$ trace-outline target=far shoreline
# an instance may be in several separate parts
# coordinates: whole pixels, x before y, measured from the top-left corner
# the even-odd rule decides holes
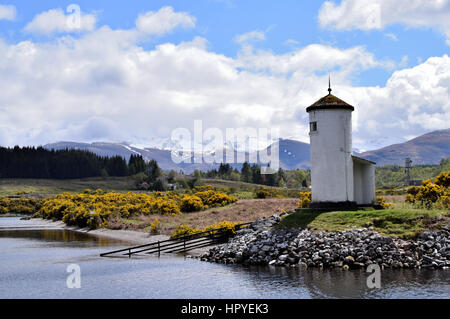
[[[93,230],[88,228],[82,228],[75,226],[69,226],[61,221],[56,221],[39,218],[33,218],[28,215],[20,214],[11,214],[9,215],[1,215],[0,218],[31,218],[31,220],[24,220],[23,222],[28,224],[32,227],[44,226],[56,229],[70,230],[75,232],[82,233],[104,238],[122,241],[129,246],[135,246],[149,244],[161,241],[169,240],[171,236],[163,235],[150,235],[149,233],[130,230],[114,230],[102,228]],[[209,246],[211,247],[201,248],[186,252],[186,256],[196,257],[204,253],[215,246]]]
[[[56,221],[39,218],[33,218],[28,215],[22,214],[9,214],[1,215],[0,218],[31,218],[28,220],[21,221],[32,227],[44,226],[56,229],[63,229],[86,234],[128,242],[130,245],[140,245],[169,239],[171,237],[164,235],[151,235],[148,233],[129,230],[112,230],[103,228],[94,230],[87,228],[82,228],[75,226],[69,226],[61,221]]]

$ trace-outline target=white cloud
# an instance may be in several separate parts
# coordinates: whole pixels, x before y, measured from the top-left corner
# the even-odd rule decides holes
[[[85,14],[81,12],[78,17],[75,12],[71,12],[66,15],[62,9],[51,9],[51,10],[41,13],[34,17],[32,21],[25,26],[25,31],[38,34],[48,35],[56,33],[65,33],[85,31],[91,31],[95,29],[97,18],[95,14]]]
[[[16,10],[15,6],[11,5],[0,5],[0,20],[14,20],[16,17]]]
[[[396,138],[413,135],[417,136],[429,131],[449,128],[450,118],[450,92],[448,88],[450,83],[450,58],[445,55],[441,57],[434,57],[415,67],[394,72],[385,87],[372,87],[346,88],[349,94],[348,101],[355,104],[357,121],[356,130],[358,135],[365,138],[366,142],[372,140],[373,147],[378,146],[376,141],[384,140],[391,141]],[[369,131],[365,124],[372,120],[376,120],[376,126]]]
[[[196,23],[196,18],[184,12],[175,12],[171,6],[161,8],[158,12],[151,11],[139,16],[136,21],[136,25],[139,31],[149,34],[154,35],[161,36],[168,33],[172,32],[175,28],[179,27],[187,29],[190,28],[194,28]]]
[[[447,37],[447,43],[450,43],[450,0],[398,0],[394,1],[388,0],[343,0],[338,4],[332,1],[326,1],[322,6],[319,13],[319,21],[322,27],[330,27],[339,30],[348,30],[357,29],[366,30],[381,29],[389,25],[396,24],[401,24],[412,28],[432,27],[437,29],[444,33]]]
[[[265,70],[271,73],[278,74],[288,74],[293,73],[307,75],[334,69],[333,73],[343,79],[352,72],[370,69],[377,67],[391,68],[394,63],[387,61],[377,61],[371,53],[366,51],[364,47],[359,46],[347,49],[340,49],[329,46],[318,44],[312,44],[294,51],[286,54],[276,55],[269,51],[254,51],[251,46],[245,46],[239,56],[239,61],[242,67],[250,70],[257,71]]]
[[[293,39],[289,39],[287,40],[286,40],[283,44],[287,46],[293,47],[297,47],[300,43],[299,41]]]
[[[392,33],[388,33],[386,34],[385,35],[385,36],[391,39],[396,42],[398,41],[398,39],[396,35]]]
[[[235,42],[240,44],[244,44],[249,42],[250,41],[263,41],[266,39],[265,34],[265,33],[261,31],[255,30],[256,31],[252,31],[236,36],[234,39]]]
[[[277,54],[248,47],[233,58],[209,50],[206,39],[197,37],[191,41],[178,44],[162,43],[151,49],[143,49],[139,44],[142,34],[138,29],[116,30],[105,26],[75,38],[65,36],[56,41],[35,43],[31,41],[9,44],[0,41],[0,145],[36,145],[60,140],[89,141],[126,141],[148,146],[152,138],[168,138],[174,128],[183,127],[192,129],[194,119],[203,119],[205,128],[250,127],[267,127],[278,128],[282,137],[308,141],[308,124],[306,108],[328,92],[328,73],[332,73],[333,93],[356,107],[354,124],[356,147],[368,150],[379,141],[390,141],[412,135],[416,136],[433,129],[446,128],[450,122],[450,58],[446,56],[432,58],[413,68],[396,71],[384,87],[354,87],[351,80],[358,73],[368,69],[389,67],[390,62],[380,61],[363,47],[355,47],[344,49],[315,44],[300,48],[287,54]]]
[[[399,64],[399,67],[404,68],[408,65],[409,61],[409,57],[406,55],[404,56],[403,56]]]

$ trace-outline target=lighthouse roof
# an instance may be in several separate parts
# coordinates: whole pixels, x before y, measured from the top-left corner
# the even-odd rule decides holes
[[[354,107],[333,95],[331,93],[322,98],[309,107],[307,108],[307,112],[309,112],[319,110],[347,110],[354,111]]]

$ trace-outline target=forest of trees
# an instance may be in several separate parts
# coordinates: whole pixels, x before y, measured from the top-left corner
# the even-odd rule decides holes
[[[203,178],[232,180],[261,185],[292,188],[297,189],[310,186],[310,170],[285,170],[281,168],[274,174],[265,175],[261,173],[261,168],[258,164],[251,165],[245,162],[240,171],[229,164],[221,164],[219,168],[205,172],[195,171],[191,177],[179,177],[177,173],[173,171],[163,174],[156,161],[152,160],[147,163],[141,155],[132,155],[127,162],[122,156],[103,157],[84,150],[48,150],[41,147],[17,147],[11,148],[0,147],[0,178],[68,179],[77,179],[91,177],[108,177],[135,176],[138,187],[149,190],[166,190],[169,184],[179,184],[182,188],[193,187]],[[404,168],[397,166],[387,166],[376,169],[376,180],[377,188],[397,187],[405,185],[405,173]],[[414,166],[411,170],[411,178],[422,180],[435,177],[444,171],[450,171],[450,158],[442,160],[439,165],[430,165]]]
[[[241,171],[232,168],[231,164],[220,164],[219,170],[211,170],[205,173],[199,172],[199,175],[204,178],[216,178],[235,181],[240,181],[254,184],[279,187],[297,188],[306,187],[310,184],[310,171],[302,170],[296,170],[286,171],[281,168],[274,174],[261,174],[261,166],[256,164],[251,165],[247,162],[242,165]]]
[[[377,167],[376,172],[376,188],[386,188],[404,186],[406,182],[405,168],[397,165],[389,165],[391,166]],[[429,179],[434,178],[440,174],[440,173],[450,171],[450,158],[446,158],[441,160],[440,164],[436,165],[418,165],[411,168],[410,174],[412,180],[425,180]]]
[[[6,148],[0,147],[0,178],[26,178],[49,179],[76,179],[90,177],[105,176],[126,176],[133,175],[146,170],[147,165],[141,155],[132,155],[128,162],[123,158],[119,156],[109,157],[102,157],[88,151],[78,150],[48,150],[41,147],[36,148],[32,147],[27,147],[21,148],[17,146],[13,148]]]
[[[270,186],[294,188],[308,187],[311,182],[310,170],[284,170],[280,168],[276,174],[270,175],[260,175],[260,165],[251,165],[244,163],[241,170],[234,169],[228,164],[221,164],[218,170],[212,170],[205,173],[201,172],[197,172],[198,177],[230,180]],[[388,188],[405,186],[406,180],[405,168],[395,165],[380,167],[376,167],[376,188]],[[434,178],[443,172],[450,171],[450,158],[446,158],[441,160],[440,164],[436,165],[421,165],[413,166],[410,172],[412,180],[424,180]]]

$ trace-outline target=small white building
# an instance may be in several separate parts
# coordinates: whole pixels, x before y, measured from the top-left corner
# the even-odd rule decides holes
[[[361,206],[370,206],[376,204],[375,174],[375,163],[352,155],[352,113],[355,108],[331,94],[332,90],[330,86],[329,94],[307,108],[310,119],[311,170],[312,198],[311,208],[352,209]]]

